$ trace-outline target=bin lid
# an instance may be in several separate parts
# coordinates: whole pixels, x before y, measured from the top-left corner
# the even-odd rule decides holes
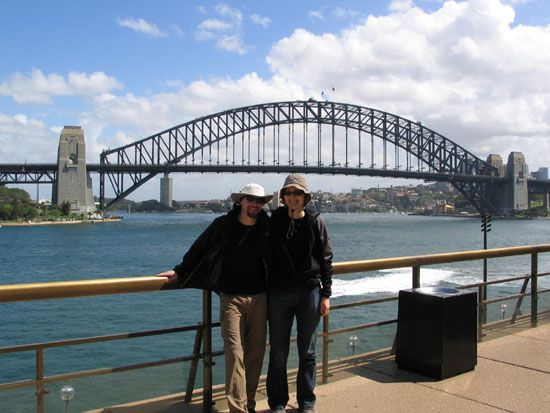
[[[462,291],[454,288],[446,287],[421,287],[411,290],[417,293],[442,297],[446,296],[457,295],[464,293]]]

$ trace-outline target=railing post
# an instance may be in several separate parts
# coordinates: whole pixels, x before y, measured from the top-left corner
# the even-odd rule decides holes
[[[202,324],[199,324],[199,327],[197,328],[195,340],[193,350],[193,355],[194,357],[191,363],[188,380],[186,388],[185,397],[185,403],[191,403],[194,390],[195,380],[198,363],[201,356],[200,354],[200,350],[202,342],[203,334],[204,333]]]
[[[523,296],[522,296],[518,298],[511,320],[511,324],[515,323],[516,320],[520,313],[520,309],[523,301]],[[526,278],[523,283],[522,287],[520,291],[521,294],[524,294],[529,283],[529,278]]]
[[[203,412],[208,413],[212,412],[212,368],[213,364],[212,359],[212,295],[211,291],[203,290],[203,322],[202,320],[204,334],[203,347]]]
[[[329,349],[330,338],[329,337],[329,314],[323,317],[323,348],[322,371],[322,383],[325,384],[328,382],[328,375],[329,377],[328,371]]]
[[[412,288],[419,288],[420,286],[420,266],[413,266],[412,269]]]
[[[538,294],[537,290],[538,286],[538,275],[537,277],[538,269],[538,253],[533,253],[531,256],[531,327],[536,327],[538,319]]]
[[[37,347],[36,350],[36,393],[36,409],[37,413],[44,413],[45,410],[44,395],[49,393],[44,387],[43,379],[44,379],[43,347]]]
[[[483,299],[483,294],[484,290],[486,287],[486,285],[480,285],[478,288],[478,309],[479,307],[478,314],[478,342],[482,342],[483,332],[483,316],[485,312],[485,303]]]

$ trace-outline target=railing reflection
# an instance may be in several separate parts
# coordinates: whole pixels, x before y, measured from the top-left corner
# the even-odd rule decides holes
[[[202,359],[203,375],[202,400],[204,411],[212,411],[212,377],[213,357],[221,355],[222,351],[212,351],[212,329],[220,324],[212,322],[212,293],[204,291],[202,319],[199,324],[166,329],[135,332],[22,345],[0,348],[0,355],[34,350],[36,357],[36,378],[0,384],[0,391],[30,386],[36,386],[36,412],[44,412],[44,397],[47,393],[45,384],[71,379],[94,376],[182,362],[191,362],[185,397],[187,404],[192,401],[198,364]],[[530,320],[532,328],[537,325],[539,295],[550,290],[538,288],[538,279],[550,274],[539,270],[538,254],[550,252],[550,244],[470,251],[336,263],[333,267],[335,274],[366,272],[407,267],[411,267],[411,288],[421,287],[421,266],[524,255],[531,255],[531,271],[525,275],[515,275],[495,280],[456,287],[478,290],[478,341],[483,339],[484,315],[488,305],[511,300],[517,300],[510,322],[516,321],[523,298],[530,297]],[[46,376],[44,370],[44,349],[51,348],[112,341],[183,332],[196,331],[192,354],[179,357],[117,367],[111,367]],[[165,282],[163,277],[131,277],[102,280],[90,280],[10,285],[0,285],[0,303],[113,294],[121,294],[161,290]],[[330,330],[330,319],[328,315],[323,321],[323,343],[321,376],[323,383],[327,382],[329,375],[330,344],[332,335],[361,330],[396,323],[397,319],[391,319],[334,329]],[[519,293],[487,300],[481,300],[488,286],[523,280]],[[397,295],[355,302],[332,305],[331,312],[397,300]],[[528,284],[531,290],[526,293]]]

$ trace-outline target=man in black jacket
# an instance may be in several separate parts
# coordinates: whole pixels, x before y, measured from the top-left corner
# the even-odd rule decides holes
[[[231,195],[235,207],[229,213],[214,220],[193,244],[180,263],[171,271],[159,274],[170,277],[165,288],[199,288],[220,292],[220,313],[221,331],[224,342],[224,348],[226,371],[226,394],[230,412],[254,413],[255,405],[255,395],[262,367],[265,350],[266,336],[267,297],[266,290],[266,266],[268,251],[268,218],[262,206],[273,197],[265,194],[263,187],[252,182]]]

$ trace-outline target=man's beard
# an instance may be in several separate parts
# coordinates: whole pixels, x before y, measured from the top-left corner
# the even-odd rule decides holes
[[[258,217],[261,211],[260,209],[255,210],[247,209],[246,212],[247,216],[254,219]]]

